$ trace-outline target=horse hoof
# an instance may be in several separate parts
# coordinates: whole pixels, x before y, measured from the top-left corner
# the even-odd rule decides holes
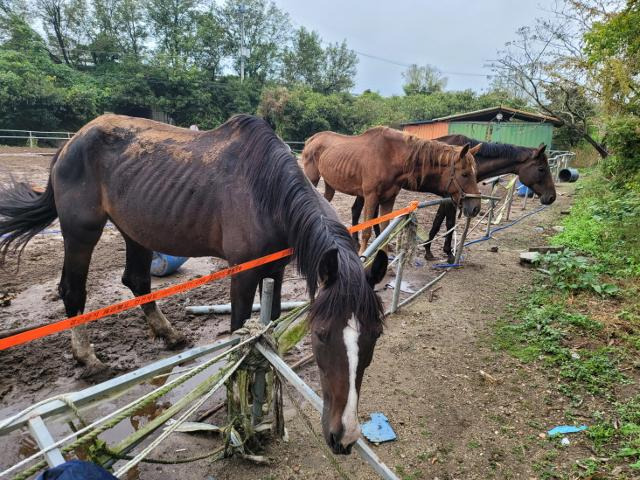
[[[425,260],[430,261],[432,261],[436,259],[434,255],[429,251],[426,251],[424,256]]]
[[[164,337],[166,348],[173,350],[183,348],[189,344],[189,340],[182,334],[177,332],[173,332]]]
[[[80,375],[80,379],[91,379],[96,380],[98,377],[101,378],[109,374],[110,370],[110,367],[98,360],[90,363],[86,364],[83,370]]]
[[[452,255],[448,255],[447,260],[448,263],[450,264],[454,264],[455,262],[455,257]]]

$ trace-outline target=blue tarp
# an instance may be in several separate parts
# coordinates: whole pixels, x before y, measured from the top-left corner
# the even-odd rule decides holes
[[[93,463],[77,460],[71,460],[53,468],[47,470],[37,477],[37,480],[117,480],[117,478],[101,467]]]
[[[370,441],[374,443],[379,443],[396,440],[396,435],[391,426],[386,416],[381,413],[373,413],[370,415],[371,420],[362,424],[361,427],[362,434]]]

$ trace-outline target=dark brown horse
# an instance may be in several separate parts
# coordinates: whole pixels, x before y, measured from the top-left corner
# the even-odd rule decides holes
[[[358,136],[347,136],[329,132],[322,132],[308,138],[302,153],[302,160],[304,171],[313,184],[317,185],[321,176],[326,184],[325,197],[330,202],[336,191],[364,198],[365,220],[373,218],[379,205],[381,215],[391,212],[400,189],[405,187],[418,191],[452,196],[456,203],[462,203],[465,216],[475,216],[480,208],[480,198],[465,195],[480,193],[477,186],[473,154],[479,147],[470,150],[468,145],[461,147],[453,147],[440,142],[424,140],[387,127],[375,127]],[[364,251],[371,235],[371,228],[363,231],[360,252]]]
[[[556,197],[555,187],[545,151],[547,146],[542,144],[537,148],[531,148],[499,143],[481,142],[462,135],[450,135],[437,138],[436,140],[452,145],[470,145],[474,147],[480,146],[480,150],[475,153],[477,180],[481,181],[496,176],[509,173],[517,174],[521,182],[533,190],[540,198],[541,203],[545,205],[553,204]],[[446,203],[440,205],[429,234],[429,241],[434,239],[441,227],[443,221],[446,217],[446,229],[450,230],[455,224],[456,204]],[[354,225],[358,222],[365,200],[359,196],[355,201],[352,208]],[[451,245],[452,241],[452,231],[446,235],[443,250],[447,255],[449,264],[454,262]],[[435,259],[430,249],[431,243],[426,243],[425,248],[425,259],[430,260]],[[377,235],[380,230],[374,227]]]
[[[59,289],[68,317],[84,311],[87,274],[92,252],[108,219],[121,231],[126,243],[126,266],[122,280],[136,296],[150,292],[150,265],[153,250],[179,256],[217,256],[234,265],[292,245],[298,268],[306,278],[310,296],[315,298],[310,313],[314,355],[320,370],[324,399],[323,427],[326,440],[335,453],[347,453],[359,435],[357,416],[358,397],[365,368],[369,365],[377,338],[382,332],[382,305],[372,286],[386,274],[386,254],[377,256],[370,271],[364,269],[348,233],[329,204],[311,187],[290,151],[263,120],[245,115],[237,116],[213,131],[191,131],[147,120],[106,114],[84,126],[54,157],[46,190],[39,194],[22,182],[0,192],[0,252],[23,248],[31,238],[59,217],[64,240],[64,264]],[[280,291],[286,260],[235,275],[231,280],[232,330],[239,328],[249,316],[257,285],[264,277],[275,278],[273,319],[280,315]],[[84,325],[72,331],[73,354],[91,373],[104,368],[91,345]],[[182,336],[175,331],[154,302],[141,307],[153,331],[171,346],[182,343]]]

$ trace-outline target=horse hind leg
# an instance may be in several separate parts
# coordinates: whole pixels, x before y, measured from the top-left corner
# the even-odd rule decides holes
[[[88,229],[82,230],[65,228],[63,223],[64,249],[64,262],[61,279],[58,288],[60,296],[63,300],[67,317],[72,317],[84,312],[86,300],[86,281],[92,253],[95,246],[99,239],[102,232],[103,223],[99,229]],[[108,370],[107,366],[96,357],[95,350],[89,339],[86,325],[81,325],[72,329],[71,334],[72,351],[75,359],[85,366],[82,377],[91,377]]]
[[[326,183],[326,180],[325,183],[325,190],[324,195],[325,199],[329,202],[331,202],[335,194],[335,190],[333,187]]]
[[[124,235],[126,246],[126,264],[122,279],[123,284],[129,288],[136,297],[150,293],[151,281],[150,274],[150,270],[152,258],[152,252]],[[149,325],[155,336],[163,338],[167,347],[171,349],[181,348],[186,342],[186,338],[175,329],[170,323],[154,301],[140,305]]]

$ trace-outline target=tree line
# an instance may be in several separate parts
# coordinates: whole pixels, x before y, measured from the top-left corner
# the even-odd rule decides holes
[[[265,116],[285,139],[301,141],[319,130],[330,129],[345,133],[357,133],[376,124],[396,125],[410,120],[431,118],[505,103],[525,108],[525,102],[511,98],[499,89],[481,95],[472,91],[444,92],[445,80],[434,67],[414,65],[403,74],[405,96],[386,97],[368,91],[360,95],[352,95],[359,57],[345,42],[327,43],[315,31],[302,27],[294,29],[288,14],[267,0],[226,0],[219,2],[195,0],[0,0],[0,128],[40,130],[73,130],[105,111],[149,117],[153,110],[164,112],[178,125],[196,124],[203,128],[214,128],[236,112],[257,113]]]

